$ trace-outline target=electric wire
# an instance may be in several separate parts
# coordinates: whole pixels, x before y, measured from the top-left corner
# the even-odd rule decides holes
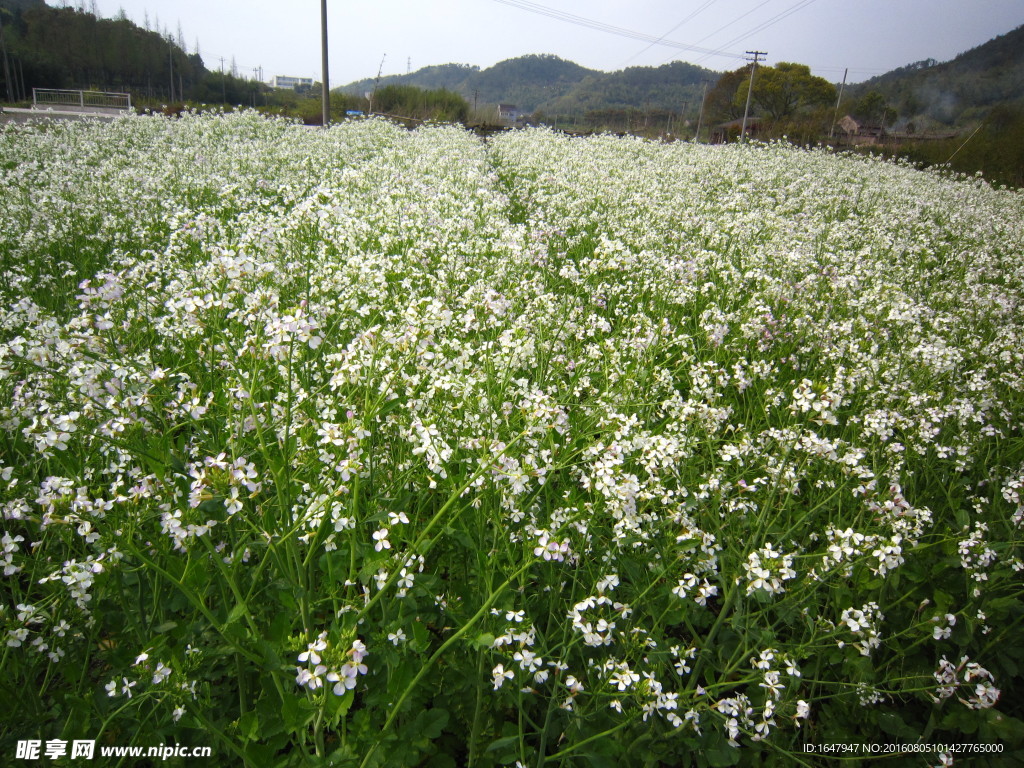
[[[729,41],[726,45],[730,45],[752,35],[762,31],[807,7],[817,0],[802,0],[795,5],[755,27]]]
[[[815,0],[798,0],[798,2],[766,20],[758,25],[731,39],[726,45],[730,45],[770,27],[815,2]],[[705,54],[697,59],[694,63],[698,65],[714,54]],[[719,30],[704,38],[701,41],[716,34],[723,29],[731,25],[731,23],[724,26]],[[763,6],[765,2],[761,3],[743,16],[745,16]]]
[[[649,43],[646,47],[624,61],[620,66],[624,66],[651,48],[667,38],[684,24],[691,20],[716,2],[718,0],[707,0],[706,2],[688,15],[673,27],[661,36],[658,41]]]
[[[681,43],[619,27],[561,11],[527,0],[493,0],[495,2],[563,21],[572,24],[632,39],[710,56],[714,55],[732,58],[743,58],[743,54],[717,49],[712,49]]]

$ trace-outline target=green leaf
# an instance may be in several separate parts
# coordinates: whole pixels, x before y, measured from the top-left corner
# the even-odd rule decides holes
[[[477,635],[473,642],[474,645],[481,649],[489,649],[493,644],[495,637],[492,633],[484,633]]]
[[[332,692],[328,693],[327,704],[327,711],[332,717],[335,724],[343,717],[347,714],[355,698],[354,689],[347,689],[343,695],[337,696]]]
[[[891,712],[881,712],[878,717],[878,724],[880,729],[884,732],[890,734],[908,742],[912,742],[916,741],[920,734],[919,730],[908,725],[904,721],[897,713]]]
[[[163,634],[175,629],[178,625],[177,621],[170,620],[160,624],[153,628],[153,631],[158,634]]]
[[[1014,746],[1018,746],[1024,743],[1024,722],[1018,719],[994,710],[987,710],[984,730],[987,738],[990,734],[993,740],[1007,743]]]
[[[606,755],[602,755],[592,751],[581,753],[581,757],[585,758],[587,765],[596,768],[615,768],[619,763],[618,759]]]
[[[229,614],[225,623],[225,626],[231,625],[243,617],[247,612],[247,606],[244,601],[234,606]]]
[[[705,743],[703,753],[709,765],[715,768],[726,768],[736,765],[739,761],[741,754],[739,749],[728,744],[723,735],[719,731],[710,732],[709,737]]]
[[[259,718],[256,710],[250,710],[240,717],[238,723],[238,730],[244,741],[247,742],[253,740],[259,732]]]
[[[430,634],[422,622],[417,621],[412,624],[413,637],[409,640],[409,645],[411,649],[417,652],[423,652],[429,648],[431,640]]]
[[[426,710],[419,713],[412,725],[410,733],[416,737],[420,737],[432,740],[439,738],[449,720],[449,714],[447,710],[435,708],[435,709]]]
[[[518,748],[520,736],[517,734],[500,738],[494,741],[486,748],[485,752],[488,753],[494,752],[505,749],[512,746]]]
[[[311,722],[313,715],[310,702],[298,695],[291,696],[286,695],[281,698],[280,716],[284,726],[289,731],[296,732],[302,729]]]

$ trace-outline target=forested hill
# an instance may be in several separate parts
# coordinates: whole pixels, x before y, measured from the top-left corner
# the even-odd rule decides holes
[[[44,0],[0,0],[0,9],[7,9],[11,11],[24,10],[31,8],[40,8],[46,5]]]
[[[861,94],[873,91],[880,93],[894,110],[902,116],[925,116],[946,124],[972,120],[987,112],[992,107],[999,104],[1024,107],[1024,25],[997,37],[946,62],[940,63],[930,59],[899,68],[855,86],[854,93]]]
[[[533,54],[506,60],[486,69],[463,64],[449,64],[424,68],[408,74],[382,77],[378,85],[404,84],[427,88],[446,88],[460,94],[471,103],[492,104],[501,102],[514,104],[522,111],[567,114],[606,109],[643,108],[678,110],[685,101],[699,98],[702,81],[716,81],[719,73],[680,62],[657,67],[634,67],[611,73],[592,70],[552,55]],[[361,94],[374,88],[374,79],[370,78],[337,89],[346,93]]]
[[[183,91],[199,97],[207,72],[198,53],[189,54],[179,32],[177,39],[166,30],[162,33],[141,28],[123,16],[112,19],[100,18],[92,12],[74,8],[53,8],[38,0],[0,0],[4,38],[9,58],[19,83],[24,82],[30,99],[32,87],[61,88],[98,88],[148,93],[158,98],[167,98],[171,93],[170,80],[173,72],[174,88],[178,98]]]

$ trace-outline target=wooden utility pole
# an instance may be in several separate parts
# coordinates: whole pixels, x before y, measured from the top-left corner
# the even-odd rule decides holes
[[[330,98],[329,94],[328,49],[327,8],[326,0],[321,0],[321,26],[322,68],[322,123],[325,128],[330,125]]]
[[[221,68],[222,78],[222,102],[226,104],[226,77],[224,67],[224,57],[220,57]]]
[[[700,107],[697,126],[695,134],[695,142],[699,143],[700,139],[700,129],[701,131],[703,113],[705,105],[708,82],[704,80],[702,98]]]
[[[758,51],[746,51],[748,55],[753,56],[753,62],[751,70],[751,74],[741,130],[741,134],[740,139],[741,143],[745,143],[749,109],[752,93],[755,73],[760,57],[766,57],[767,53]]]
[[[838,114],[848,72],[848,67],[844,71],[844,76],[838,96],[833,119],[830,129],[829,138],[833,138],[834,129],[838,116]]]
[[[170,97],[169,102],[174,103],[174,82],[173,59],[173,45],[169,43],[169,69],[170,91]]]

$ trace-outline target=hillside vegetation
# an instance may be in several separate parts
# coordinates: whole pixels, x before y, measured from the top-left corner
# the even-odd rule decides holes
[[[966,52],[947,62],[928,60],[906,66],[856,85],[850,89],[851,97],[861,97],[872,91],[878,92],[903,122],[913,122],[924,128],[930,121],[946,125],[963,124],[987,115],[989,110],[997,105],[1024,107],[1024,25]]]
[[[428,67],[410,74],[382,77],[378,85],[407,84],[425,88],[444,88],[457,92],[471,103],[484,104],[510,103],[527,113],[538,112],[547,115],[574,115],[585,120],[587,113],[605,110],[670,110],[678,112],[688,101],[690,110],[696,116],[703,82],[717,79],[718,73],[681,62],[676,62],[658,67],[634,67],[611,73],[590,70],[553,55],[528,55],[504,61],[484,70],[467,65],[450,64],[437,67]],[[338,88],[342,92],[360,95],[375,88],[374,79],[367,79]]]
[[[1,0],[0,11],[3,15],[5,40],[9,57],[20,65],[20,79],[26,83],[26,95],[30,97],[32,88],[88,88],[162,95],[165,100],[170,97],[172,70],[175,91],[187,91],[198,99],[215,90],[208,81],[210,75],[198,54],[186,52],[183,40],[174,40],[169,35],[143,29],[125,18],[106,19],[72,8],[53,8],[41,3],[13,3],[9,0]],[[223,87],[218,79],[215,89],[219,96]]]

